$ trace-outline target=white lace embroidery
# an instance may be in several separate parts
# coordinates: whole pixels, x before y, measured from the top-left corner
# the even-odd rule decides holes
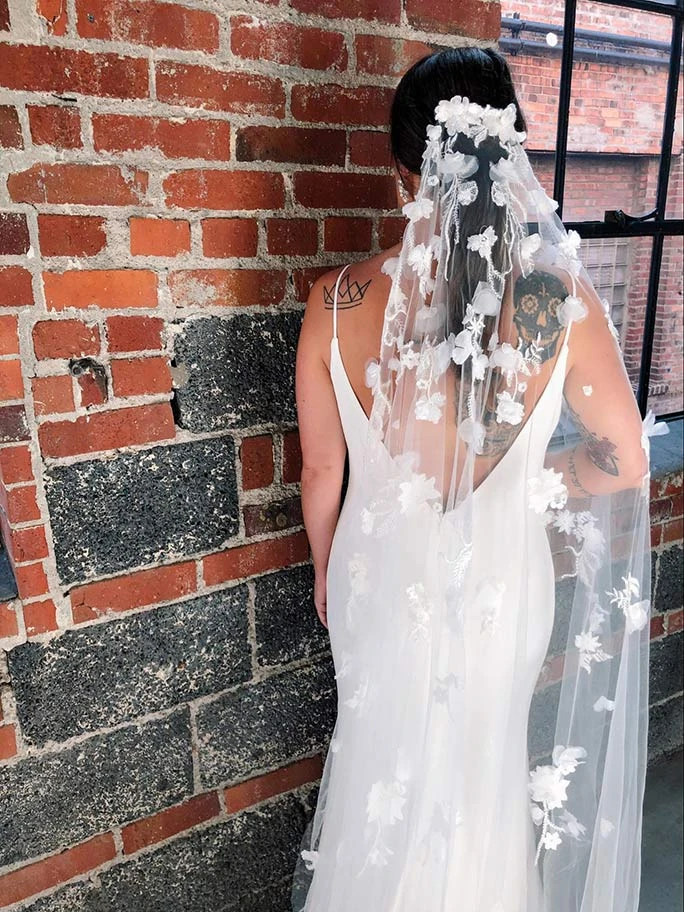
[[[542,847],[548,850],[556,850],[563,840],[561,834],[565,832],[576,836],[584,830],[571,814],[572,825],[568,826],[567,815],[554,815],[552,811],[562,809],[567,797],[567,791],[570,781],[567,777],[576,771],[577,767],[587,755],[583,748],[558,745],[553,749],[552,764],[538,766],[530,772],[529,787],[531,798],[531,813],[535,825],[542,827],[535,860],[537,864]]]

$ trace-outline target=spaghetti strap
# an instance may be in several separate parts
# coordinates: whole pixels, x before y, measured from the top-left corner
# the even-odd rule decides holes
[[[334,288],[333,305],[333,339],[337,339],[337,306],[339,287],[341,279],[344,273],[349,267],[350,264],[346,264],[342,269],[338,275]]]

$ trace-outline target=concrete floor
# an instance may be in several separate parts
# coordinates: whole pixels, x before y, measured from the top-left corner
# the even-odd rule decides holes
[[[684,899],[682,865],[682,854],[684,846],[683,802],[684,780],[684,765],[682,753],[672,758],[650,767],[647,776],[644,812],[642,883],[640,912],[684,912]]]

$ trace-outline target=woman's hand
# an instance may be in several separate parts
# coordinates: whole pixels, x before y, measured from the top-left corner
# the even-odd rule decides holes
[[[322,624],[327,628],[327,602],[326,579],[326,575],[317,573],[316,572],[314,584],[314,602],[318,616]]]

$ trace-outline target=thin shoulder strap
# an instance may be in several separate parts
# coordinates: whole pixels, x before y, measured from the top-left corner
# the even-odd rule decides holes
[[[338,275],[334,288],[333,305],[333,339],[337,339],[337,307],[339,287],[341,279],[345,271],[349,268],[350,264],[346,264]]]

